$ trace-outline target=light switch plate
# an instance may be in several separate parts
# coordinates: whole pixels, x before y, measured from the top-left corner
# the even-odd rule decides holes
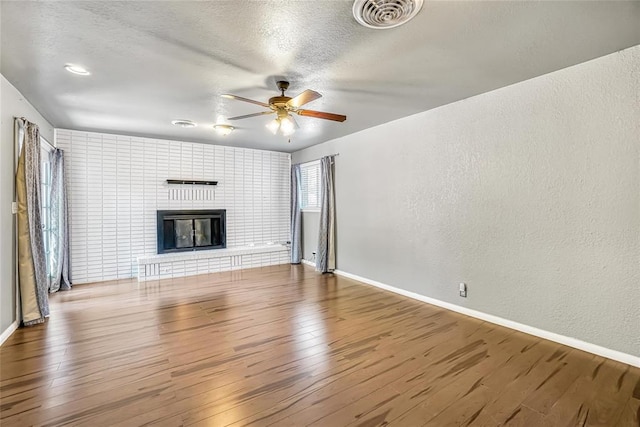
[[[11,210],[12,214],[17,214],[18,210],[18,207],[17,202],[12,202],[11,206]]]

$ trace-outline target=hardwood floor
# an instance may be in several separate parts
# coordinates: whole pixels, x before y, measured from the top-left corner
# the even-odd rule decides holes
[[[1,426],[56,425],[111,426],[167,425],[230,426],[467,426],[637,426],[640,407],[640,369],[629,366],[363,285],[349,279],[318,274],[308,267],[287,265],[138,284],[135,280],[78,286],[71,291],[51,296],[51,317],[46,324],[19,330],[0,348],[0,422]]]

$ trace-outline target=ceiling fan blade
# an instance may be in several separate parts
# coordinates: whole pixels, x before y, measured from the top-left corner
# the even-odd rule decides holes
[[[271,114],[274,112],[272,111],[264,111],[262,112],[245,115],[232,117],[233,118],[228,118],[228,120],[236,120],[248,118],[255,117],[267,114]]]
[[[296,129],[300,129],[300,127],[298,123],[295,119],[294,116],[290,115],[289,116],[289,117],[292,121],[294,125],[295,130]]]
[[[295,97],[289,100],[286,104],[288,107],[297,108],[305,104],[315,100],[323,96],[315,91],[307,89]]]
[[[224,94],[220,96],[227,99],[233,99],[250,103],[258,105],[265,107],[270,108],[270,105],[266,103],[259,101],[253,100],[235,95],[228,94]]]
[[[305,116],[317,118],[329,120],[341,122],[345,121],[347,117],[345,115],[341,115],[332,113],[323,112],[311,110],[297,110],[296,113],[302,116]]]

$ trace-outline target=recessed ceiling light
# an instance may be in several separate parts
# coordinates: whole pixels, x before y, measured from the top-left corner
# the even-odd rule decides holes
[[[81,66],[72,64],[66,64],[64,67],[66,70],[74,74],[86,76],[91,74],[87,69]]]
[[[233,126],[225,124],[217,124],[213,126],[213,127],[217,133],[221,135],[222,136],[226,136],[230,134],[235,128]]]
[[[180,120],[173,120],[171,123],[174,125],[186,128],[196,127],[198,125],[194,122],[189,120],[178,119]]]

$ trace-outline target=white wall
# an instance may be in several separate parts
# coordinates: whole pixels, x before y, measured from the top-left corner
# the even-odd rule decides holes
[[[14,146],[13,125],[14,117],[23,117],[39,126],[41,135],[53,144],[54,129],[18,91],[15,87],[8,82],[5,77],[0,75],[0,215],[0,334],[7,330],[16,319],[16,299],[14,226],[15,226],[14,216],[11,211],[11,204],[14,200]]]
[[[317,251],[317,246],[319,234],[319,227],[320,213],[312,211],[302,211],[302,255],[304,260],[310,261],[314,261],[313,253]]]
[[[339,151],[336,161],[337,245],[339,269],[402,289],[640,357],[640,45],[630,49],[335,140],[293,154],[292,163],[304,162]],[[466,299],[457,296],[458,282],[468,283],[469,293]]]
[[[156,211],[160,209],[227,209],[227,248],[253,244],[289,241],[289,181],[290,155],[284,153],[145,138],[64,130],[56,130],[57,145],[65,151],[69,187],[71,258],[71,273],[74,284],[130,277],[136,275],[136,257],[156,253]],[[216,189],[194,186],[169,186],[164,182],[169,179],[218,180]],[[178,198],[170,193],[171,189],[182,192]]]

